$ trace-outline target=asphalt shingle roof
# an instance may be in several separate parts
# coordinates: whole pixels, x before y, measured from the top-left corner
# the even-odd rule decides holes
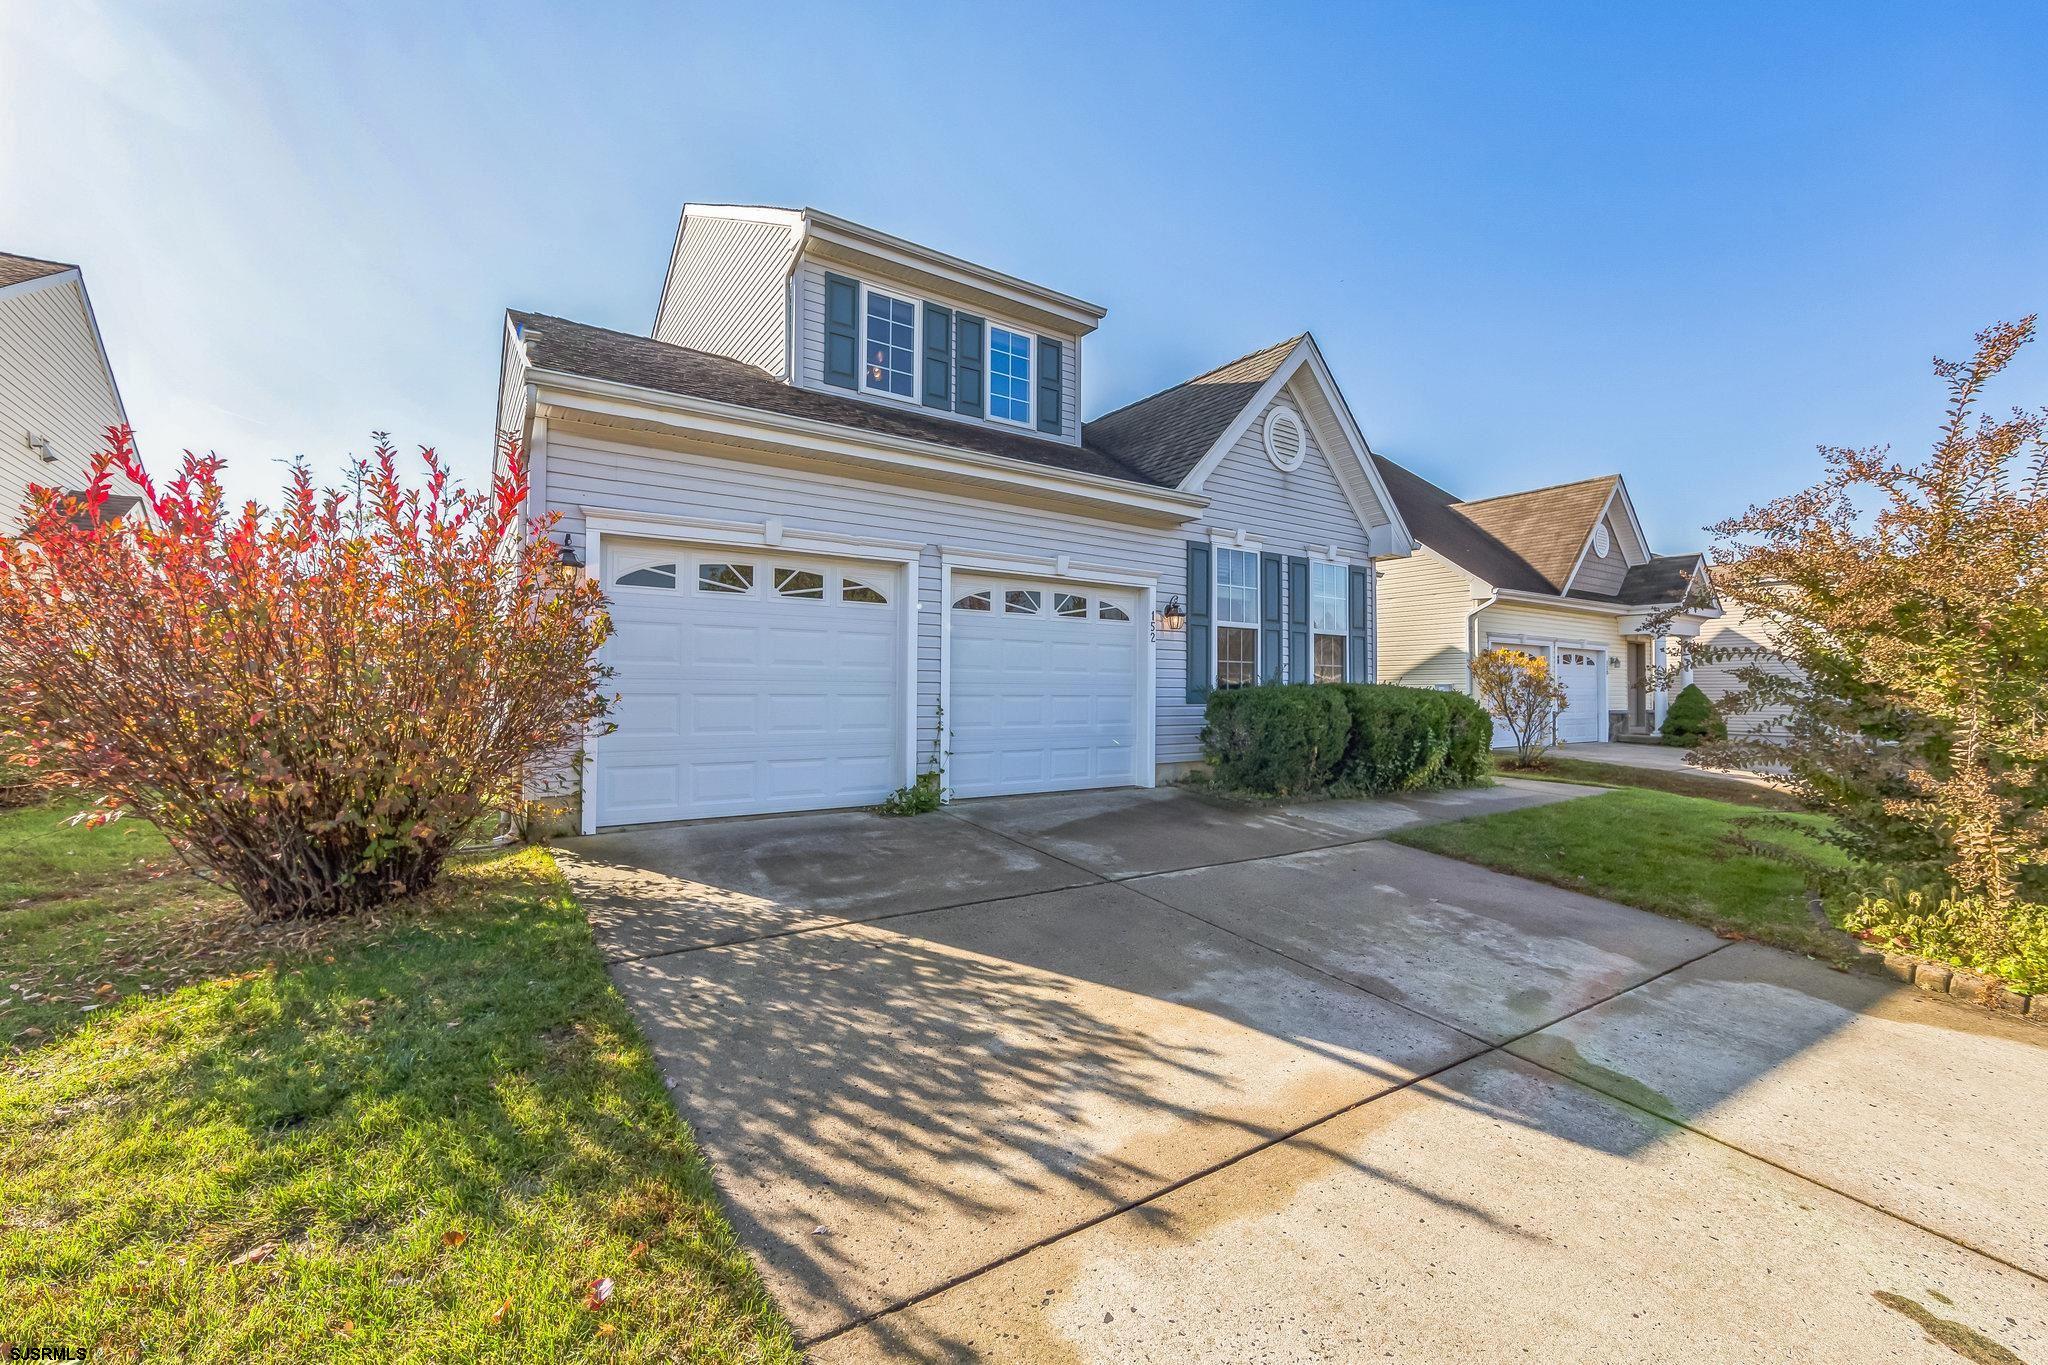
[[[0,252],[0,288],[71,270],[73,265]]]
[[[1495,588],[1560,596],[1616,483],[1611,475],[1467,503],[1389,460],[1375,454],[1376,465],[1414,538]],[[1626,570],[1621,589],[1610,595],[1575,588],[1569,598],[1637,606],[1660,605],[1680,601],[1702,556],[1696,553],[1653,557]]]
[[[1086,474],[1144,484],[1159,482],[1100,449],[924,414],[912,409],[825,393],[785,383],[759,368],[730,358],[557,317],[514,310],[509,314],[524,332],[537,334],[528,347],[534,364],[540,368],[798,417]]]
[[[1196,377],[1094,419],[1084,425],[1084,441],[1164,486],[1178,486],[1303,338],[1299,335],[1238,358]]]

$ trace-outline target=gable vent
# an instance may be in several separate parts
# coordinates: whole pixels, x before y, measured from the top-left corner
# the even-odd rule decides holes
[[[1609,555],[1611,547],[1611,540],[1608,525],[1604,521],[1596,527],[1593,538],[1593,547],[1597,556],[1603,558]]]
[[[1300,467],[1305,456],[1306,446],[1304,429],[1299,415],[1290,407],[1276,405],[1268,414],[1264,424],[1263,436],[1266,453],[1273,464],[1282,471],[1293,471]]]

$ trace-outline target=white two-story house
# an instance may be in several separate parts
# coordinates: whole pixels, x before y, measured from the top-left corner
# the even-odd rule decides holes
[[[1152,784],[1198,761],[1209,690],[1267,680],[1371,680],[1375,675],[1375,561],[1408,553],[1411,541],[1337,384],[1309,334],[1269,346],[1114,412],[1084,422],[1085,347],[1106,312],[1100,305],[814,210],[693,204],[684,209],[650,335],[641,336],[517,310],[506,315],[498,426],[521,439],[535,508],[560,514],[555,533],[611,599],[616,730],[589,742],[576,785],[580,828],[873,803],[936,762],[953,797]]]

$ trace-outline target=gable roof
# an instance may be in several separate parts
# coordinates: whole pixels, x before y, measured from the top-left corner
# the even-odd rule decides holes
[[[1164,486],[1178,486],[1199,463],[1301,341],[1305,333],[1257,350],[1083,424],[1083,441]]]
[[[798,417],[1096,476],[1143,484],[1158,483],[1099,449],[920,413],[916,410],[838,396],[785,383],[758,367],[727,357],[547,315],[508,310],[508,316],[526,338],[528,355],[535,368]]]
[[[74,265],[0,252],[0,287],[10,286],[76,269]]]
[[[1541,593],[1558,591],[1532,564],[1491,530],[1463,515],[1460,499],[1392,461],[1375,454],[1374,462],[1398,509],[1414,538],[1495,588]]]
[[[1576,590],[1568,595],[1617,601],[1625,605],[1660,605],[1682,601],[1703,559],[1699,553],[1658,556],[1628,568],[1621,586],[1611,597]]]
[[[1459,504],[1459,514],[1515,551],[1545,581],[1546,591],[1563,594],[1598,519],[1606,509],[1619,478],[1609,475]]]

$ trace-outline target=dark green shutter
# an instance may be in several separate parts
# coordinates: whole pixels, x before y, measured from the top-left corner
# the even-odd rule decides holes
[[[1262,669],[1259,676],[1261,682],[1278,684],[1282,679],[1284,620],[1282,605],[1282,590],[1284,571],[1283,556],[1267,553],[1260,556],[1261,656]]]
[[[1062,394],[1063,372],[1061,342],[1040,337],[1037,342],[1037,415],[1036,426],[1039,431],[1057,434],[1062,431]]]
[[[825,342],[823,379],[827,384],[850,389],[858,389],[860,344],[859,339],[859,286],[853,279],[829,273],[825,277]]]
[[[1310,603],[1310,578],[1308,561],[1300,557],[1290,557],[1287,561],[1289,602],[1288,619],[1288,678],[1296,682],[1312,682],[1315,678],[1311,668],[1309,621]]]
[[[1347,652],[1347,677],[1354,682],[1372,682],[1369,669],[1372,641],[1371,606],[1374,568],[1368,564],[1350,568],[1349,617],[1350,634]]]
[[[925,406],[941,409],[951,409],[952,341],[951,333],[953,313],[950,309],[927,302],[923,306],[924,321],[923,360],[923,402]]]
[[[1187,578],[1186,607],[1186,702],[1204,703],[1211,689],[1212,670],[1211,551],[1208,542],[1190,541],[1186,545]]]
[[[954,411],[981,417],[985,410],[985,323],[982,318],[963,313],[955,313],[955,330]]]

